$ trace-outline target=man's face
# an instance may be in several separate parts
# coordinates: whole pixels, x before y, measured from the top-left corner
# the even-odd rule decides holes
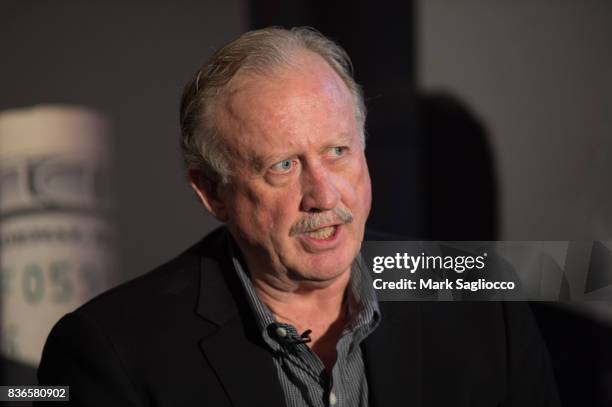
[[[230,184],[221,194],[228,216],[227,225],[243,251],[249,265],[277,277],[316,284],[330,283],[348,271],[360,247],[371,202],[371,186],[352,95],[341,79],[321,57],[309,52],[304,52],[295,58],[292,67],[278,68],[266,76],[239,75],[232,83],[231,90],[217,105],[217,125],[229,151],[229,166],[233,173]]]

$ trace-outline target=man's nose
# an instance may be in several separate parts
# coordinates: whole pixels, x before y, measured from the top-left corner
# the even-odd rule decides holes
[[[324,168],[313,168],[303,173],[304,177],[303,182],[303,194],[301,206],[303,211],[310,212],[320,212],[330,210],[334,208],[338,205],[340,198],[340,194],[332,178],[332,174]]]

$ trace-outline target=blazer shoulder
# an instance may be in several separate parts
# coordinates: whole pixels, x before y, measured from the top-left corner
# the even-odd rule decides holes
[[[225,241],[225,231],[223,227],[215,230],[181,254],[156,268],[144,274],[108,290],[95,297],[73,312],[80,314],[84,314],[104,325],[105,322],[117,324],[123,321],[135,321],[155,315],[158,319],[166,315],[195,309],[199,293],[202,264],[205,260],[208,267],[220,267],[220,257],[223,253]]]

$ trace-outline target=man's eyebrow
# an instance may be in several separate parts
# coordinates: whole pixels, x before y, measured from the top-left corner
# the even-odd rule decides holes
[[[325,143],[322,149],[323,150],[334,147],[347,145],[347,146],[352,144],[353,142],[354,137],[349,134],[345,133],[340,133],[336,138],[332,139]]]
[[[338,135],[338,139],[329,144],[336,147],[339,144],[351,144],[351,141],[352,143],[354,137],[347,133],[342,133]]]

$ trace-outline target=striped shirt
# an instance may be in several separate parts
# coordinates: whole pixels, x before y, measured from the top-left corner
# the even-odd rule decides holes
[[[368,406],[368,388],[360,343],[378,326],[381,317],[375,293],[371,284],[371,279],[361,255],[358,255],[352,265],[347,295],[352,299],[348,303],[348,322],[337,344],[337,358],[329,376],[325,370],[325,366],[318,356],[305,344],[294,326],[276,321],[271,311],[259,298],[243,264],[238,247],[232,241],[230,249],[234,265],[247,297],[263,339],[272,352],[275,366],[284,395],[287,407],[364,407]]]

